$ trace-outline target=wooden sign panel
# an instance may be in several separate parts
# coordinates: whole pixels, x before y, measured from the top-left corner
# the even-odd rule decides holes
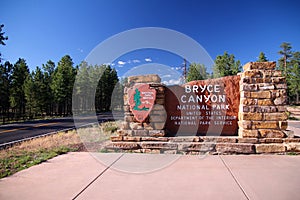
[[[193,81],[181,86],[174,86],[166,88],[165,93],[165,107],[167,114],[166,130],[169,136],[190,135],[219,135],[236,136],[238,129],[238,116],[240,95],[239,90],[239,86],[240,76],[230,76],[217,79]]]

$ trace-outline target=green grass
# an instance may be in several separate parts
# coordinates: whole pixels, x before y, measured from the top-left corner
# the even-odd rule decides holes
[[[7,154],[10,154],[0,160],[0,178],[2,178],[13,174],[17,172],[35,165],[39,164],[48,160],[58,155],[64,154],[71,151],[77,151],[75,150],[77,149],[64,146],[59,146],[61,147],[56,147],[52,149],[41,149],[37,151],[26,151],[15,152],[13,151]]]
[[[17,172],[35,165],[39,164],[48,160],[56,156],[72,151],[76,151],[82,147],[82,144],[78,136],[75,131],[71,131],[67,133],[60,133],[27,141],[13,146],[9,148],[0,150],[0,178],[6,177],[11,175]]]
[[[288,117],[289,120],[299,120],[299,118],[292,116]]]
[[[287,154],[285,155],[296,156],[300,154],[296,152],[295,152],[287,152]]]
[[[101,129],[102,127],[103,132],[107,134],[111,134],[117,131],[118,127],[117,122],[113,121],[111,122],[102,123],[100,126]]]

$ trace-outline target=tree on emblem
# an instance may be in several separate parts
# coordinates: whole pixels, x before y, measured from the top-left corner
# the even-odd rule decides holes
[[[141,99],[140,101],[141,97],[140,92],[136,87],[134,97],[135,106],[132,108],[135,110],[141,111],[145,110],[149,110],[150,109],[144,106],[143,108],[139,108],[139,107],[141,104]]]

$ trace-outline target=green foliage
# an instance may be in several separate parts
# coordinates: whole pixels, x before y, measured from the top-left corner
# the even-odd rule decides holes
[[[300,94],[300,52],[294,52],[292,55],[290,62],[288,63],[287,70],[287,78],[288,92],[290,99],[291,102],[296,102],[294,103],[299,104],[300,102],[299,96]]]
[[[262,52],[260,52],[259,57],[257,61],[258,62],[267,62],[268,60],[264,53]]]
[[[54,96],[54,100],[56,103],[57,110],[59,115],[66,115],[71,114],[72,96],[74,82],[75,80],[76,70],[73,66],[73,62],[70,56],[66,54],[58,63],[58,65],[56,69],[53,73],[53,78],[50,86],[53,92]]]
[[[0,26],[0,45],[5,45],[5,42],[3,41],[8,40],[8,37],[3,35],[6,33],[2,31],[4,30],[2,30],[4,26],[2,23]]]
[[[5,123],[5,116],[8,115],[9,111],[10,105],[9,99],[10,93],[9,89],[11,85],[10,86],[11,80],[10,81],[11,77],[12,66],[8,61],[3,64],[2,63],[2,55],[0,51],[0,116],[2,116],[2,123]],[[2,23],[0,26],[0,45],[4,46],[5,44],[6,46],[5,41],[9,39],[8,38],[2,30],[4,26]]]
[[[25,60],[20,58],[13,67],[13,71],[11,77],[10,97],[10,103],[11,107],[13,110],[15,115],[19,117],[24,117],[25,115],[25,105],[26,105],[24,89],[24,84],[26,79],[29,74],[29,70]]]
[[[53,110],[54,106],[54,93],[52,89],[51,88],[53,76],[55,69],[55,63],[52,61],[50,60],[46,62],[48,63],[42,65],[43,70],[44,70],[43,74],[44,80],[43,79],[44,85],[44,89],[43,94],[45,102],[45,107],[46,115],[52,115]]]
[[[112,95],[114,91],[115,87],[118,82],[118,78],[116,70],[107,65],[102,65],[100,66],[96,65],[92,66],[85,62],[82,62],[79,66],[74,91],[75,95],[73,108],[76,112],[78,111],[87,113],[96,111],[99,112],[107,111],[111,110]],[[120,106],[121,101],[117,102],[114,101],[113,108]],[[119,93],[123,88],[118,84]],[[96,93],[93,92],[96,91]]]
[[[0,160],[0,178],[6,177],[19,171],[41,163],[46,161],[58,155],[64,154],[68,152],[74,150],[70,148],[64,146],[60,146],[52,149],[41,149],[37,151],[26,151],[20,152],[16,155],[9,155],[4,158]]]
[[[6,45],[5,42],[5,40],[8,40],[8,37],[4,35],[6,33],[2,31],[4,30],[2,30],[4,26],[2,23],[0,26],[0,45],[4,45],[2,46]],[[0,64],[2,60],[1,57],[1,52],[0,54]]]
[[[204,80],[208,78],[208,75],[206,67],[202,64],[200,64],[192,63],[189,67],[189,69],[187,77],[187,82],[189,82],[195,80]]]
[[[288,89],[287,91],[290,103],[294,103],[299,104],[300,102],[300,52],[296,51],[296,52],[292,51],[292,47],[290,43],[284,42],[280,45],[280,48],[282,48],[278,53],[283,56],[278,60],[278,67],[283,73],[286,78],[287,82]]]
[[[32,118],[36,116],[34,115],[42,115],[44,112],[47,105],[48,97],[46,92],[45,94],[46,86],[45,81],[44,74],[39,67],[36,67],[36,70],[34,71],[29,75],[27,77],[24,84],[24,89],[26,102],[26,106],[27,116],[29,116],[29,118]]]
[[[235,56],[232,54],[229,55],[225,50],[224,55],[220,56],[221,55],[217,56],[217,57],[215,61],[214,72],[214,76],[215,78],[227,76],[236,75],[239,71],[240,73],[241,65],[239,60],[235,61]]]
[[[32,117],[32,113],[35,113],[36,105],[34,89],[34,82],[33,78],[34,74],[33,73],[28,76],[27,77],[24,84],[24,88],[25,98],[27,102],[26,104],[26,108],[28,111],[28,115],[31,119]]]
[[[102,111],[107,111],[111,110],[110,105],[111,107],[111,97],[116,84],[117,84],[118,80],[118,78],[116,70],[111,68],[110,66],[104,66],[104,71],[101,77],[99,82],[101,82],[102,87],[98,89],[101,91],[101,89],[103,93],[102,94],[103,101]],[[101,111],[101,108],[98,110]]]
[[[109,122],[101,123],[100,127],[104,133],[110,135],[117,131],[118,127],[117,123],[114,121]]]
[[[3,64],[0,63],[0,114],[2,117],[2,123],[5,123],[6,116],[8,115],[10,106],[10,100],[9,102],[10,93],[11,81],[11,77],[13,65],[11,64],[8,61]]]
[[[290,43],[286,42],[283,42],[280,46],[281,50],[278,53],[283,56],[280,58],[278,64],[279,62],[279,69],[282,70],[285,76],[286,77],[287,77],[289,61],[292,56],[292,50],[291,52],[292,47]]]

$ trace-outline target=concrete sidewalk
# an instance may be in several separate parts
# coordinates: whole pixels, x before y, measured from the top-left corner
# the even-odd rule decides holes
[[[72,199],[128,200],[136,199],[151,200],[170,199],[174,200],[191,199],[272,199],[300,199],[300,156],[262,155],[251,155],[209,156],[204,157],[196,156],[161,155],[139,154],[94,154],[94,158],[90,153],[70,153],[56,157],[44,163],[22,171],[10,177],[0,180],[0,199],[6,200],[15,199],[29,200],[36,199],[42,200],[51,199],[59,200]]]

